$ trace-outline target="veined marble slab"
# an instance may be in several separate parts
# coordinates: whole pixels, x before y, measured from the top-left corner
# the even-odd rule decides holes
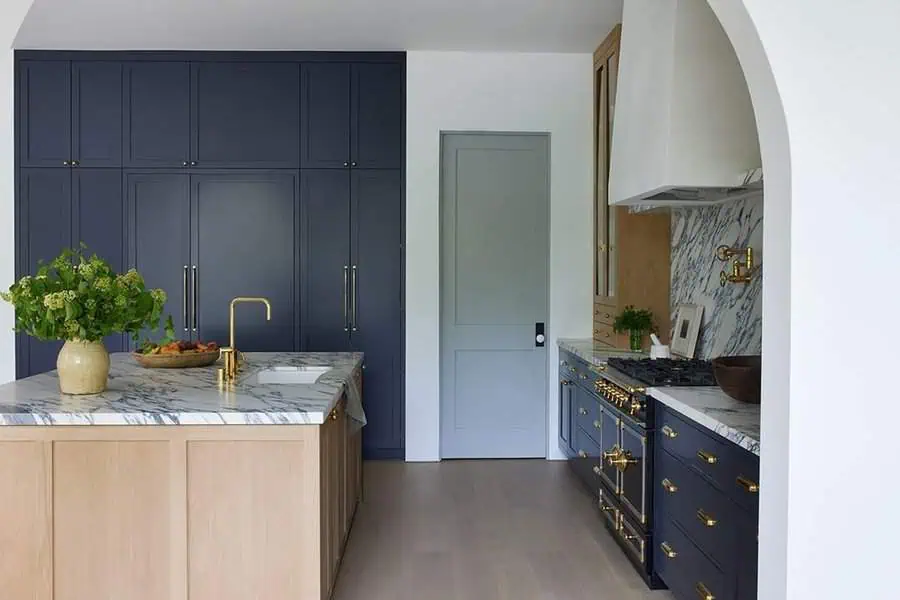
[[[590,364],[597,366],[605,365],[609,357],[638,358],[648,358],[647,353],[637,353],[626,350],[612,348],[599,344],[595,344],[593,340],[581,338],[561,338],[556,341],[560,349],[571,353],[579,357]]]
[[[362,366],[362,353],[246,353],[238,381],[220,387],[217,381],[217,365],[196,369],[143,369],[126,353],[111,354],[111,368],[108,388],[103,394],[84,396],[63,395],[59,390],[58,376],[55,371],[0,385],[0,426],[143,425],[255,425],[322,424],[346,390],[348,394],[348,416],[364,426],[365,420],[360,395],[353,384],[353,373]],[[258,371],[273,366],[330,366],[331,370],[322,375],[315,384],[303,385],[259,384],[254,376]]]
[[[760,455],[760,406],[739,402],[729,397],[718,387],[655,387],[648,389],[648,394],[657,400],[691,420],[724,437],[756,455]]]

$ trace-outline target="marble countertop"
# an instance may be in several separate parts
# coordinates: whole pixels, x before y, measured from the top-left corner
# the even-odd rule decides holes
[[[648,389],[647,393],[654,398],[687,418],[715,432],[756,455],[760,455],[760,405],[749,404],[736,401],[728,396],[718,387],[657,387]]]
[[[217,365],[196,369],[143,369],[126,353],[111,354],[111,367],[108,389],[101,395],[75,396],[60,394],[57,375],[55,371],[0,385],[0,426],[95,425],[248,425],[321,424],[347,390],[349,416],[362,425],[366,423],[359,390],[355,389],[353,373],[362,366],[363,355],[359,353],[247,353],[237,382],[220,387],[217,381]],[[276,365],[281,366],[323,365],[332,367],[315,384],[303,385],[259,384],[254,376],[259,370]]]
[[[609,357],[636,358],[648,358],[648,354],[634,352],[627,350],[612,348],[599,344],[595,344],[592,339],[578,338],[561,338],[556,341],[560,349],[574,354],[587,362],[596,366],[605,365]]]

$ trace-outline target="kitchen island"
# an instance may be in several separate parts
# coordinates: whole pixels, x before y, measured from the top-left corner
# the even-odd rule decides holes
[[[361,400],[361,353],[248,353],[236,382],[218,384],[215,367],[181,370],[144,370],[125,354],[112,355],[109,390],[93,397],[60,395],[55,373],[47,373],[0,386],[0,504],[4,509],[0,522],[0,587],[3,597],[43,600],[81,600],[87,598],[127,598],[131,600],[319,600],[330,596],[361,489],[361,427],[366,423]],[[311,366],[329,368],[313,384],[300,384],[292,376]]]

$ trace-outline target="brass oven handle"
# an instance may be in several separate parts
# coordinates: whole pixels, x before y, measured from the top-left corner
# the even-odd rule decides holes
[[[198,269],[196,265],[192,265],[192,301],[193,305],[192,316],[192,330],[196,333],[198,329]]]
[[[701,460],[708,464],[715,464],[719,461],[716,456],[706,451],[702,450],[698,450],[697,455]]]
[[[678,433],[673,428],[668,425],[664,425],[662,428],[662,432],[667,438],[673,439],[677,437]]]
[[[714,527],[717,525],[718,521],[713,517],[707,513],[702,509],[698,509],[696,514],[698,519],[707,527]]]
[[[662,481],[662,485],[668,493],[673,494],[678,491],[678,487],[672,481],[665,477]]]
[[[715,597],[710,591],[702,582],[698,582],[695,588],[699,598],[702,600],[715,600]]]
[[[662,542],[660,545],[661,550],[667,558],[672,559],[676,558],[677,553],[671,546],[668,542]]]
[[[351,328],[353,332],[358,331],[357,315],[358,307],[358,296],[357,281],[358,269],[357,265],[352,265],[351,290],[351,314],[352,312]]]
[[[741,486],[749,493],[759,493],[759,484],[743,476],[738,476],[736,479],[737,484]]]
[[[349,333],[349,266],[344,264],[343,271],[343,297],[344,323],[344,331]]]
[[[183,328],[185,332],[189,332],[189,306],[188,297],[189,275],[188,276],[189,269],[189,265],[183,265]]]

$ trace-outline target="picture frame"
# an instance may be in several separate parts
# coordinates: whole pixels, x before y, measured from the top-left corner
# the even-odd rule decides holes
[[[704,306],[696,304],[682,304],[677,307],[677,315],[675,325],[671,338],[671,350],[673,355],[688,359],[693,359],[695,352],[702,320]]]

